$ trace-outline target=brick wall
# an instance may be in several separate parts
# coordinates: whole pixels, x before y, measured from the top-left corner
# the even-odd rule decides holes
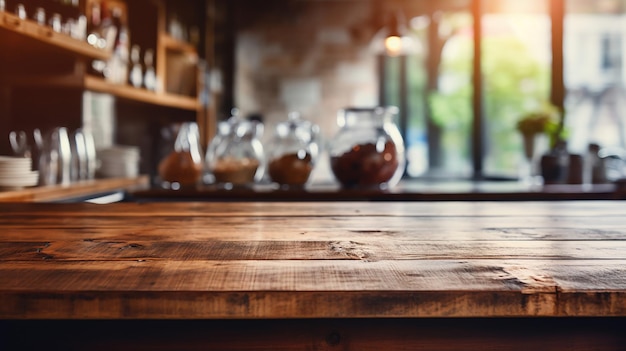
[[[303,117],[320,125],[324,136],[329,139],[336,131],[336,114],[339,109],[349,106],[374,106],[378,101],[378,89],[375,57],[368,48],[375,31],[371,24],[373,1],[366,0],[330,1],[286,1],[274,2],[267,10],[252,8],[247,13],[239,14],[240,30],[237,36],[236,53],[235,103],[243,115],[258,113],[263,115],[266,126],[266,139],[273,130],[274,124],[285,119],[289,111],[300,111]]]

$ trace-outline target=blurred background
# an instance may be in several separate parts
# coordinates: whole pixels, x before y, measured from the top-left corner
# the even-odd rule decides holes
[[[334,134],[336,111],[344,106],[390,104],[400,106],[400,123],[408,150],[407,175],[411,177],[517,177],[523,142],[514,125],[525,113],[541,109],[546,102],[565,109],[565,137],[572,152],[585,153],[588,143],[624,147],[623,39],[626,32],[624,1],[544,0],[517,1],[497,0],[444,0],[436,1],[398,0],[391,1],[299,1],[229,2],[233,12],[231,25],[235,27],[230,49],[221,52],[232,52],[232,79],[225,88],[233,96],[225,96],[223,114],[234,105],[246,113],[260,113],[270,122],[284,118],[286,111],[297,110],[321,125],[325,135]],[[373,39],[380,29],[391,24],[390,15],[403,17],[406,32],[417,42],[416,50],[392,56],[372,50]],[[554,62],[555,55],[563,56]]]
[[[329,139],[337,132],[337,111],[345,107],[399,106],[397,121],[407,148],[406,178],[516,179],[523,156],[522,138],[516,126],[522,116],[550,107],[561,113],[564,139],[571,153],[586,153],[589,143],[622,149],[626,147],[624,137],[624,48],[626,1],[618,0],[430,0],[287,0],[125,1],[5,0],[4,11],[13,14],[22,2],[31,19],[37,7],[70,6],[63,10],[78,18],[83,14],[88,21],[86,35],[93,26],[93,8],[121,9],[120,23],[129,31],[128,47],[140,45],[142,71],[146,71],[145,50],[153,49],[157,93],[166,93],[163,99],[153,100],[105,86],[91,79],[94,59],[89,58],[83,66],[52,50],[39,48],[33,40],[23,43],[3,28],[0,34],[0,129],[3,139],[0,151],[10,153],[7,136],[11,130],[45,128],[61,125],[93,131],[98,147],[116,144],[136,145],[142,149],[142,173],[154,174],[171,123],[198,120],[204,148],[216,132],[216,124],[229,118],[234,107],[243,116],[263,121],[267,132],[294,110],[321,127],[322,138]],[[187,45],[182,48],[165,45],[161,34]],[[193,98],[190,106],[182,103],[178,96]],[[391,35],[402,38],[396,42],[385,41]]]

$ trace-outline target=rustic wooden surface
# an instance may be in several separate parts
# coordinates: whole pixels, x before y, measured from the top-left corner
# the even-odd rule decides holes
[[[617,351],[626,346],[626,219],[623,201],[545,202],[482,202],[239,202],[76,204],[0,203],[0,349],[129,350],[517,350]]]
[[[122,203],[106,205],[82,204],[0,204],[0,319],[218,319],[414,317],[563,317],[626,316],[626,209],[620,201],[590,201],[582,202],[399,202],[381,203],[359,202],[323,203]]]

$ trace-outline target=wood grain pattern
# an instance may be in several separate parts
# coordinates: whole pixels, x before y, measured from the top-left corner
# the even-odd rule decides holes
[[[361,202],[325,203],[124,203],[105,205],[0,203],[0,319],[283,319],[302,318],[585,317],[626,317],[626,219],[621,201],[589,201],[585,202],[458,202],[422,203],[403,202],[377,203]]]
[[[274,202],[270,203],[260,202],[182,202],[170,203],[166,202],[146,203],[120,203],[107,207],[105,212],[102,206],[91,204],[67,204],[63,206],[50,206],[46,203],[36,204],[23,203],[0,205],[0,213],[10,210],[14,214],[20,214],[33,217],[39,217],[38,209],[50,214],[71,215],[77,217],[92,217],[118,215],[123,216],[138,216],[225,217],[294,216],[298,217],[353,216],[363,217],[372,216],[404,216],[423,217],[460,216],[468,217],[493,216],[517,217],[522,216],[533,216],[538,218],[563,217],[567,218],[580,216],[591,217],[600,214],[604,217],[622,217],[625,211],[620,201],[571,201],[549,202],[382,202]]]
[[[625,259],[626,242],[586,241],[563,241],[549,246],[545,242],[475,241],[462,240],[454,242],[425,240],[418,242],[392,242],[381,240],[363,238],[358,241],[314,241],[310,240],[292,241],[275,240],[201,241],[197,239],[183,242],[177,241],[98,241],[91,239],[80,241],[10,242],[0,242],[0,261],[25,261],[56,260],[80,261],[145,260],[178,260],[182,261],[205,260],[227,260],[231,261],[250,260],[359,260],[369,262],[385,260],[414,260],[421,259],[436,260],[459,259],[523,259],[568,260],[572,259],[605,260],[616,260]]]

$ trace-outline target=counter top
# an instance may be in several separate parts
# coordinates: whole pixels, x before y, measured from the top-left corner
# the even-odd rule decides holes
[[[284,201],[447,201],[493,201],[497,200],[518,201],[581,200],[601,200],[626,199],[626,192],[622,183],[591,184],[567,184],[531,185],[517,181],[426,180],[416,179],[402,180],[396,187],[384,190],[367,188],[344,189],[334,183],[312,183],[303,188],[293,188],[283,189],[274,184],[258,184],[248,187],[238,187],[226,189],[213,185],[206,185],[175,190],[154,188],[148,189],[140,189],[128,193],[128,199],[136,201]]]
[[[271,201],[442,201],[501,201],[590,200],[605,200],[626,199],[626,182],[617,183],[576,185],[572,184],[552,185],[530,185],[515,181],[461,181],[403,180],[395,187],[389,190],[367,189],[344,189],[333,183],[317,183],[308,185],[304,188],[282,189],[273,184],[256,184],[251,187],[239,187],[227,190],[213,185],[203,185],[175,190],[150,187],[148,177],[100,179],[76,182],[70,185],[60,185],[40,186],[21,189],[0,191],[0,202],[77,202],[114,192],[121,192],[119,200],[140,202],[177,201]]]
[[[579,202],[390,202],[383,204],[371,202],[257,202],[69,204],[0,204],[0,319],[231,319],[494,317],[565,317],[626,316],[626,227],[625,204],[620,201],[583,201]]]
[[[0,202],[46,202],[69,201],[76,201],[76,199],[91,198],[103,194],[118,191],[134,191],[148,188],[149,180],[147,176],[139,176],[141,177],[123,178],[111,178],[87,180],[78,181],[68,185],[51,185],[31,187],[19,189],[12,189],[0,191]]]

